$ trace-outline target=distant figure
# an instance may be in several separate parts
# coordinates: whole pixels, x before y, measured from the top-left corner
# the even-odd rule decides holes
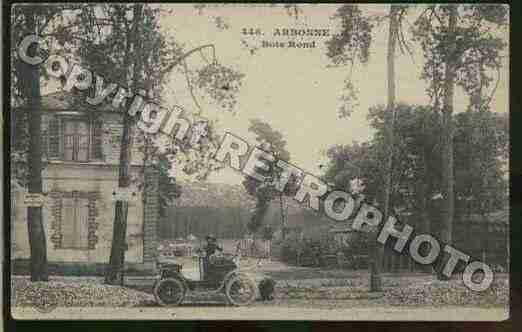
[[[241,240],[237,240],[236,245],[236,254],[241,254],[242,251],[241,246]]]
[[[262,301],[268,301],[273,300],[273,296],[275,288],[276,283],[272,278],[266,277],[268,278],[265,278],[260,282],[258,287],[259,289],[260,296]]]

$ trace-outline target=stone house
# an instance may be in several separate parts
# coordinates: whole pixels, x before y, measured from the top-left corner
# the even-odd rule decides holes
[[[46,201],[43,207],[43,217],[47,243],[47,253],[49,264],[76,266],[95,265],[103,267],[108,261],[110,254],[115,203],[112,199],[113,192],[118,186],[118,169],[123,115],[108,104],[92,106],[85,102],[85,97],[63,92],[42,96],[42,151],[45,167],[42,172],[43,190],[46,195]],[[157,207],[157,174],[151,166],[144,167],[143,143],[137,130],[134,129],[131,168],[132,185],[138,196],[137,200],[129,202],[126,252],[125,259],[128,266],[138,270],[153,271],[155,266]],[[29,248],[27,226],[27,208],[23,202],[24,190],[21,186],[11,185],[11,233],[12,249],[11,256],[15,261],[29,258]],[[23,111],[23,107],[12,112],[20,115]],[[16,164],[12,164],[12,169],[16,168]]]

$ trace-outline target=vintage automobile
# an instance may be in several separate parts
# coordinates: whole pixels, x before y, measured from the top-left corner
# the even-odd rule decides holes
[[[176,306],[182,303],[187,293],[197,294],[220,293],[225,295],[228,303],[235,306],[243,306],[248,305],[255,300],[257,285],[250,277],[245,274],[240,272],[239,266],[241,257],[239,255],[223,254],[219,256],[210,256],[208,264],[204,264],[206,259],[202,254],[198,255],[199,280],[191,279],[184,276],[181,265],[174,262],[158,262],[160,272],[160,276],[153,286],[153,291],[156,301],[163,306]]]

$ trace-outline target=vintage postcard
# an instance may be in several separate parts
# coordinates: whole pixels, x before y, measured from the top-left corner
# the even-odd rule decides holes
[[[509,6],[487,4],[239,4],[56,3],[52,4],[11,4],[9,25],[10,63],[10,99],[4,115],[10,134],[10,181],[5,191],[10,198],[9,256],[10,310],[13,319],[308,320],[474,320],[497,321],[509,319]]]

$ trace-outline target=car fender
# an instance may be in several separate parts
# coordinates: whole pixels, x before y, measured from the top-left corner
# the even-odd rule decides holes
[[[187,282],[184,277],[180,273],[174,272],[175,273],[171,273],[168,277],[169,278],[177,279],[182,282],[182,283],[188,291],[189,290],[190,290],[189,286]],[[158,277],[155,283],[155,284],[165,278],[159,277]]]

